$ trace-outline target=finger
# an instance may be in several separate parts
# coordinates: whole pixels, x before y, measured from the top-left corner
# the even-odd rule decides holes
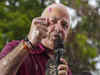
[[[41,29],[47,32],[48,30],[46,26],[37,26],[37,29]]]
[[[33,19],[33,24],[38,25],[43,25],[48,26],[48,18],[38,18],[34,20]]]
[[[37,37],[39,34],[39,30],[38,30],[34,28],[31,32],[32,39],[36,39],[34,38]]]
[[[34,26],[31,28],[31,32],[30,33],[35,35],[37,35],[33,33],[37,33],[38,30],[38,32],[37,37],[39,34],[39,37],[41,33],[41,35],[46,33],[48,31],[46,26]]]
[[[49,18],[49,22],[52,26],[52,24],[56,24],[57,22],[56,18]]]
[[[58,73],[58,75],[67,75],[67,72],[64,70],[59,70]]]
[[[53,26],[48,27],[48,32],[50,32],[54,31],[55,27],[56,26],[51,25]]]
[[[39,36],[38,35],[40,36],[41,34],[41,37],[43,33],[44,35],[47,31],[47,27],[43,26],[34,26],[31,30],[31,34],[35,36]]]
[[[45,21],[46,19],[47,18],[39,17],[36,19],[40,20]]]
[[[33,24],[38,25],[47,25],[47,23],[45,21],[37,20],[33,22],[35,23]]]
[[[53,32],[55,27],[52,25],[51,27],[50,25],[50,29],[48,26],[48,32],[47,33],[48,37],[50,37],[50,33]]]
[[[57,69],[60,70],[68,70],[68,66],[63,64],[60,64]]]
[[[45,38],[47,36],[47,32],[45,30],[41,29],[40,30],[40,37]]]
[[[44,21],[48,26],[49,24],[49,18],[45,17],[47,18],[43,18],[43,17],[39,20]],[[43,19],[45,20],[40,20]]]
[[[60,60],[63,64],[68,65],[67,61],[63,58],[60,58]]]
[[[47,18],[37,17],[32,20],[34,21],[39,20],[43,21],[47,20],[45,19]]]
[[[39,42],[41,39],[46,37],[46,32],[44,30],[40,29],[38,30],[33,31],[35,30],[33,30],[31,34],[31,38],[35,41],[37,40],[34,39],[38,39]]]

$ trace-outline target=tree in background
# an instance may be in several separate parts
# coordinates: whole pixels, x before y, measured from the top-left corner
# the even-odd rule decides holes
[[[42,11],[44,7],[41,5],[39,1],[35,0],[4,0],[0,1],[0,49],[2,49],[5,43],[9,42],[9,41],[17,39],[18,40],[19,40],[25,37],[28,33],[31,22],[34,17],[36,17],[40,16],[40,14]]]
[[[79,22],[78,23],[76,27],[70,30],[70,34],[67,41],[65,43],[66,52],[65,54],[65,58],[68,60],[70,68],[72,69],[73,75],[81,75],[85,73],[86,72],[90,72],[88,71],[93,70],[97,69],[95,67],[96,61],[92,61],[95,57],[99,55],[100,51],[99,52],[100,46],[100,34],[99,36],[100,28],[100,23],[99,18],[100,20],[100,14],[98,14],[98,10],[100,9],[100,6],[99,6],[95,8],[89,6],[88,4],[88,0],[61,0],[61,4],[62,3],[70,7],[71,8],[75,9],[77,13],[77,16],[81,17],[82,20]],[[12,40],[20,40],[26,36],[27,36],[31,22],[34,17],[38,17],[46,6],[47,5],[53,2],[53,0],[52,1],[50,0],[1,0],[0,3],[0,50],[3,48],[6,43]]]

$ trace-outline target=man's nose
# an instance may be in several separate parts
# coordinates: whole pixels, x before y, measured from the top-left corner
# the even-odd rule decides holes
[[[62,32],[63,30],[63,29],[59,23],[55,25],[55,30],[58,32]]]

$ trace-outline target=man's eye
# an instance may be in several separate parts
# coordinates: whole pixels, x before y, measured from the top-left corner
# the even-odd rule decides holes
[[[63,20],[62,22],[61,20],[61,23],[62,27],[66,28],[67,26],[67,22]]]
[[[57,19],[56,18],[52,18],[51,22],[54,24],[58,23],[57,22]]]

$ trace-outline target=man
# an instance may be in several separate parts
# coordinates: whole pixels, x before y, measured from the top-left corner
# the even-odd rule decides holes
[[[0,74],[3,75],[45,75],[46,64],[47,64],[48,59],[54,59],[54,41],[55,41],[57,37],[55,36],[61,34],[61,38],[62,36],[63,40],[66,40],[70,26],[69,28],[69,16],[67,11],[66,6],[65,6],[61,4],[53,4],[49,6],[48,6],[44,11],[40,17],[33,19],[29,34],[28,35],[26,40],[18,41],[13,41],[7,44],[3,49],[0,55]],[[68,67],[67,63],[65,59],[61,58],[60,61],[63,63],[59,65],[57,69],[58,69],[58,75],[72,75]]]

